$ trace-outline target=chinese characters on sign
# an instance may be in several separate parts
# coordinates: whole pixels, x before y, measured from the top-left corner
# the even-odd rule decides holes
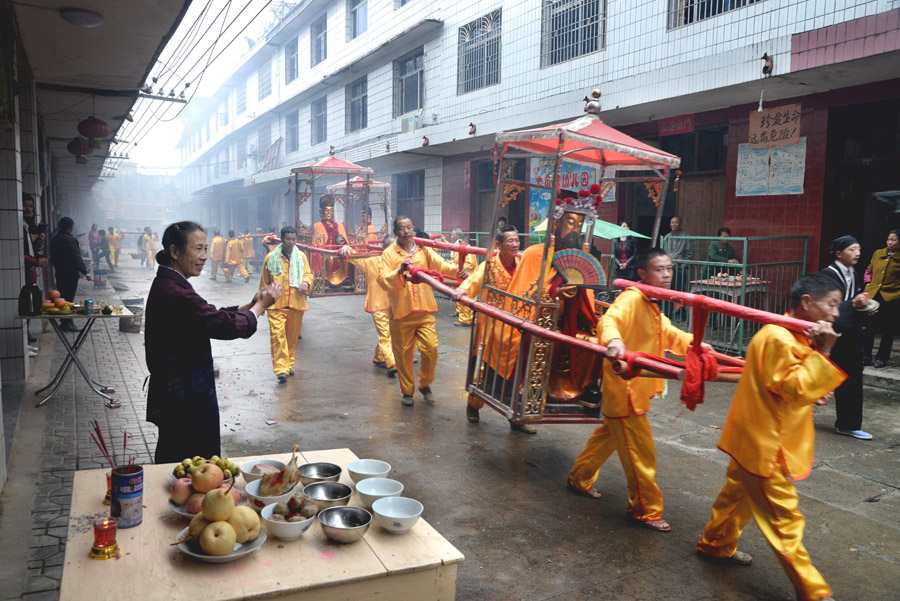
[[[748,142],[752,148],[764,148],[796,145],[800,138],[801,112],[800,103],[768,109],[763,111],[751,111],[749,118],[749,137]]]
[[[680,134],[689,133],[694,131],[694,115],[683,115],[659,120],[658,124],[660,137]]]

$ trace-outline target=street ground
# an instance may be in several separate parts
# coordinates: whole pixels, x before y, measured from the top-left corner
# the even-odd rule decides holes
[[[469,329],[452,327],[452,303],[441,301],[438,328],[440,356],[434,390],[439,402],[428,407],[417,394],[415,408],[401,407],[398,383],[370,364],[376,336],[360,296],[312,299],[297,352],[296,376],[279,386],[271,369],[267,321],[261,318],[257,334],[248,340],[212,343],[217,367],[224,454],[232,457],[288,451],[295,442],[306,450],[348,447],[358,455],[388,460],[408,494],[425,504],[424,517],[466,556],[458,573],[457,598],[462,601],[548,600],[552,599],[789,601],[795,598],[791,585],[755,525],[748,525],[739,547],[755,557],[750,568],[725,568],[700,560],[693,547],[710,513],[711,502],[723,484],[727,457],[715,449],[734,386],[709,384],[706,403],[690,413],[678,401],[677,384],[650,412],[658,458],[658,482],[663,491],[671,534],[657,533],[630,523],[625,517],[626,487],[621,467],[614,458],[604,465],[596,485],[605,495],[598,501],[566,493],[565,475],[593,429],[576,425],[541,426],[535,437],[511,431],[502,416],[484,408],[479,425],[466,421],[464,384]],[[43,333],[30,380],[23,386],[3,386],[4,421],[16,427],[9,463],[10,477],[0,500],[0,599],[56,600],[61,577],[73,470],[102,468],[104,463],[88,434],[89,421],[96,418],[117,442],[127,429],[139,462],[151,462],[156,428],[145,421],[143,334],[122,334],[114,322],[98,322],[80,355],[97,380],[116,387],[123,409],[110,409],[71,371],[59,393],[41,409],[33,407],[33,391],[47,383],[64,355],[53,333]],[[867,389],[864,426],[876,439],[863,442],[833,434],[834,407],[816,409],[816,463],[809,478],[797,484],[807,525],[804,541],[816,565],[834,589],[837,600],[897,601],[900,565],[900,385]],[[201,295],[215,305],[233,305],[250,299],[257,283],[211,281],[204,275],[191,281]],[[130,288],[118,294],[123,298],[145,298],[153,275],[125,253],[120,275],[111,282]],[[900,368],[881,372],[883,386]],[[98,295],[82,281],[82,295]]]

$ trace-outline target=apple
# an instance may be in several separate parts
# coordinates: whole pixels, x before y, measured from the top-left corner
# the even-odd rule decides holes
[[[225,556],[233,551],[236,541],[236,533],[233,527],[228,523],[224,521],[214,521],[204,528],[200,536],[200,544],[203,551],[212,556]]]
[[[230,494],[230,489],[218,488],[206,493],[202,501],[202,513],[209,520],[214,522],[227,520],[231,515],[235,507],[234,497]]]
[[[233,475],[231,471],[227,469],[223,469],[223,473],[225,480],[230,480],[233,476]]]
[[[206,493],[219,487],[222,483],[224,479],[224,473],[219,467],[211,463],[206,463],[197,467],[191,472],[192,484],[194,488],[197,492]]]
[[[230,489],[231,494],[234,499],[235,507],[243,501],[243,496],[240,491],[231,484],[227,483],[223,483],[220,488]]]
[[[236,542],[241,543],[254,540],[259,536],[261,524],[259,516],[253,509],[248,506],[238,506],[234,510],[231,516],[226,522],[234,528],[236,535]]]
[[[170,497],[173,502],[178,505],[184,505],[193,493],[192,480],[189,478],[183,477],[185,478],[180,478],[173,483],[170,494]]]
[[[184,506],[187,513],[192,514],[200,514],[202,510],[202,505],[203,499],[205,495],[202,493],[193,493],[187,500]]]
[[[48,295],[50,300],[54,300],[57,299],[61,297],[61,293],[59,291],[55,290],[50,290],[49,294]]]
[[[56,307],[61,308],[67,306],[67,301],[61,298],[57,298],[53,300]]]
[[[202,532],[211,522],[204,517],[202,513],[199,513],[192,518],[189,527],[189,538],[197,540]]]

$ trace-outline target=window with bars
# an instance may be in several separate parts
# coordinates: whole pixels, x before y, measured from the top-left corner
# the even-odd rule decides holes
[[[220,175],[228,175],[230,171],[230,156],[229,148],[225,147],[220,153],[219,162],[220,160],[220,167],[219,169]]]
[[[605,30],[606,0],[542,0],[541,67],[546,67],[568,61],[584,55],[596,52],[605,47]]]
[[[236,108],[236,114],[239,115],[246,111],[247,106],[246,101],[246,80],[242,80],[237,85],[235,94],[236,96],[235,104]]]
[[[271,73],[272,69],[271,60],[267,59],[259,68],[258,73],[258,99],[261,100],[269,96],[272,90],[271,81]]]
[[[668,28],[672,29],[710,18],[729,11],[745,7],[763,0],[669,0],[668,17]]]
[[[286,44],[284,49],[285,59],[285,83],[289,83],[298,77],[298,39],[296,36]]]
[[[349,26],[350,39],[354,39],[363,33],[367,30],[367,0],[349,0],[348,12],[350,21]]]
[[[327,141],[327,97],[323,97],[311,103],[311,144],[315,145]]]
[[[353,82],[346,87],[345,93],[347,101],[346,129],[348,133],[362,129],[367,128],[367,77],[363,77]]]
[[[289,112],[288,112],[285,118],[286,146],[286,152],[291,153],[297,151],[299,148],[299,110],[294,110]]]
[[[323,15],[320,19],[312,24],[310,33],[311,53],[311,68],[324,61],[327,57],[327,15]]]
[[[458,95],[500,83],[501,35],[501,10],[499,9],[460,28],[458,34]]]
[[[424,53],[421,47],[412,53],[394,63],[394,116],[396,117],[422,108],[424,104]]]
[[[259,165],[260,167],[268,150],[272,143],[271,136],[271,124],[267,124],[259,128],[258,132],[256,154],[258,167]]]
[[[245,135],[237,139],[236,146],[236,150],[237,168],[241,169],[245,167],[247,158],[247,139]]]

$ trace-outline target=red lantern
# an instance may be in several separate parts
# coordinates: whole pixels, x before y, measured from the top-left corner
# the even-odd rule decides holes
[[[76,164],[87,164],[87,160],[86,156],[92,153],[94,149],[90,145],[88,141],[81,137],[77,137],[68,143],[67,150],[74,155],[76,155]]]
[[[91,147],[97,149],[101,148],[100,142],[100,138],[105,138],[110,136],[111,130],[108,124],[95,116],[92,116],[80,122],[77,127],[79,133],[90,140]]]

